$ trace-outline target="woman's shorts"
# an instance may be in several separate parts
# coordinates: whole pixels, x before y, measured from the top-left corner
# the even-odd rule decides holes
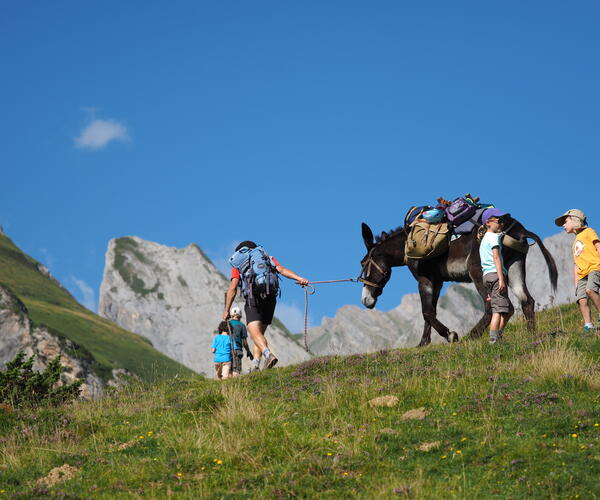
[[[498,275],[495,271],[491,273],[488,273],[483,276],[483,281],[487,289],[490,296],[492,313],[509,313],[513,308],[513,307],[508,296],[508,287],[501,293],[499,290],[499,282]]]
[[[261,300],[256,300],[251,303],[246,302],[245,309],[246,323],[248,324],[255,321],[259,321],[264,325],[270,325],[272,321],[274,314],[276,303],[276,297],[273,295]]]

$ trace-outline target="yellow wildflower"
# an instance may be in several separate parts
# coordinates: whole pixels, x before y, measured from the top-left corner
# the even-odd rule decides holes
[[[572,434],[571,435],[572,438],[576,438],[579,436],[575,433],[574,433]]]
[[[150,437],[153,435],[153,431],[148,431],[147,435]]]
[[[141,435],[137,437],[140,439],[144,439],[144,437],[145,436]]]
[[[224,462],[220,459],[218,460],[217,460],[216,464],[218,465],[222,465],[223,463]]]
[[[461,442],[463,442],[467,440],[468,438],[467,437],[463,437],[461,440]]]
[[[448,456],[445,455],[441,456],[441,459],[446,459],[447,457]]]
[[[457,412],[453,412],[452,415],[455,416],[457,415]]]
[[[178,472],[177,475],[178,477],[182,477],[183,474],[180,472]]]
[[[329,453],[328,451],[327,456],[331,456],[334,454],[330,452]]]
[[[456,454],[462,454],[462,451],[460,450],[456,450]]]

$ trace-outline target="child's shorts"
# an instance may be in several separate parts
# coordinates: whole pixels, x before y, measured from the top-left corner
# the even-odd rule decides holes
[[[510,313],[513,307],[508,296],[508,287],[502,292],[499,291],[499,282],[498,275],[495,271],[491,273],[488,273],[483,276],[483,281],[487,289],[490,296],[492,313]]]
[[[231,362],[221,362],[219,363],[215,363],[214,362],[216,375],[218,379],[227,378],[229,377],[231,366]]]
[[[232,372],[236,373],[241,374],[242,368],[242,364],[243,352],[241,351],[235,350],[232,359]]]
[[[596,292],[596,293],[600,293],[600,271],[591,271],[587,276],[581,279],[577,282],[576,293],[576,301],[587,298],[586,290],[592,290]]]

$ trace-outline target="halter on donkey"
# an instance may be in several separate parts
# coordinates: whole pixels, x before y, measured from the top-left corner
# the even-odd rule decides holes
[[[472,339],[481,336],[491,319],[491,307],[489,302],[485,300],[487,293],[483,280],[479,254],[479,242],[476,237],[477,229],[450,242],[449,249],[446,253],[432,259],[422,260],[409,259],[405,257],[406,230],[402,227],[395,230],[388,234],[384,232],[374,240],[372,231],[367,224],[362,223],[362,234],[367,253],[361,262],[362,270],[360,277],[364,285],[362,291],[362,304],[372,310],[391,276],[392,268],[406,265],[417,281],[422,308],[422,314],[425,322],[423,334],[419,346],[430,344],[432,327],[449,342],[458,340],[458,334],[451,331],[437,319],[436,311],[438,299],[444,282],[473,282],[485,305],[484,315],[468,334]],[[521,223],[511,218],[506,224],[507,239],[511,241],[511,246],[503,246],[502,253],[505,266],[508,271],[508,285],[519,301],[527,321],[528,331],[535,331],[535,303],[526,286],[526,258],[527,238],[531,238],[539,245],[548,268],[552,289],[556,290],[558,274],[555,261],[538,236],[524,228]]]

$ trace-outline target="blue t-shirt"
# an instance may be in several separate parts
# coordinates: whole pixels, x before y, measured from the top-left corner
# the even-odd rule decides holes
[[[214,358],[214,363],[231,362],[232,360],[231,355],[231,351],[230,336],[225,334],[219,334],[214,337],[214,339],[211,347],[215,349]]]
[[[248,337],[246,327],[243,323],[238,320],[230,320],[231,329],[233,337],[234,345],[235,350],[242,351],[243,345],[243,340]]]
[[[497,247],[499,248],[501,264],[504,275],[508,274],[504,266],[502,254],[502,245],[499,233],[495,233],[487,231],[481,241],[479,250],[482,269],[484,275],[489,273],[496,272],[493,256],[493,248]]]

